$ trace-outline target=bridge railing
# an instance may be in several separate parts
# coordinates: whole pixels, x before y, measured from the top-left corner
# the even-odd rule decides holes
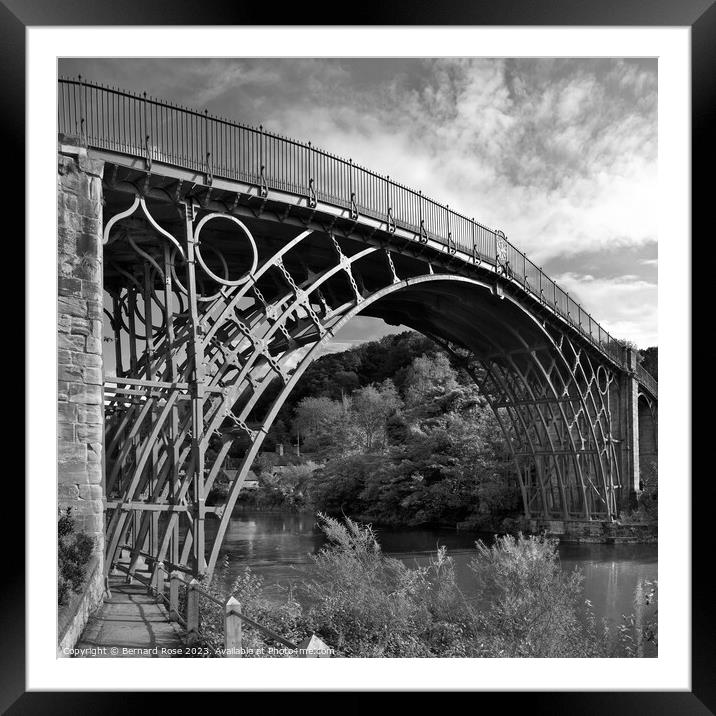
[[[656,398],[658,397],[658,382],[641,364],[637,364],[636,371],[637,380]]]
[[[470,256],[473,263],[485,263],[507,276],[569,323],[597,348],[621,366],[625,365],[624,343],[612,336],[536,265],[506,239],[502,232],[491,229],[408,187],[314,146],[266,131],[263,127],[255,128],[150,97],[77,79],[60,78],[58,85],[58,111],[59,133],[78,135],[87,146],[144,158],[149,168],[154,161],[177,165],[205,174],[210,181],[215,177],[252,183],[265,195],[270,188],[304,196],[311,206],[320,201],[349,210],[356,218],[361,215],[383,222],[390,232],[398,228],[414,233],[419,242],[431,239],[444,245],[447,252],[461,251]]]
[[[246,653],[243,648],[242,624],[246,624],[261,634],[264,639],[279,644],[297,657],[329,657],[333,651],[314,634],[306,638],[298,645],[283,637],[267,627],[259,623],[241,611],[241,604],[233,597],[229,597],[225,602],[203,588],[199,582],[184,573],[174,565],[170,565],[170,572],[163,562],[153,562],[151,569],[150,576],[146,577],[122,564],[115,565],[122,571],[145,586],[148,592],[165,605],[170,619],[179,623],[186,629],[186,643],[190,647],[200,641],[202,601],[211,603],[218,606],[223,616],[223,649],[219,654],[226,657],[241,657]],[[184,600],[180,599],[180,590],[184,590]]]

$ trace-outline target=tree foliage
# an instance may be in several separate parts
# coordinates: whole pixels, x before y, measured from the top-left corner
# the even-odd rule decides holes
[[[658,380],[658,347],[654,346],[641,350],[639,356],[642,367],[656,379]]]
[[[325,396],[303,398],[297,405],[293,425],[294,432],[302,442],[302,447],[305,452],[337,455],[342,454],[349,448],[354,431],[350,418],[350,399],[335,400]]]
[[[363,449],[367,453],[377,450],[383,450],[386,446],[386,428],[388,418],[396,412],[401,406],[402,402],[391,379],[386,379],[378,385],[370,385],[358,390],[353,394],[351,411],[354,422],[358,429],[363,441]]]
[[[298,396],[289,417],[284,417],[279,425],[291,424],[293,434],[300,437],[302,451],[318,464],[301,487],[301,500],[295,500],[290,484],[281,490],[282,472],[274,470],[270,479],[262,480],[256,503],[276,505],[286,495],[285,506],[305,505],[334,514],[347,514],[390,525],[447,524],[463,523],[476,529],[512,529],[521,506],[517,480],[497,421],[469,374],[452,364],[449,356],[426,338],[410,332],[367,343],[340,354],[325,355],[308,369],[297,389]],[[340,385],[333,379],[342,375]],[[256,472],[263,474],[262,462]]]

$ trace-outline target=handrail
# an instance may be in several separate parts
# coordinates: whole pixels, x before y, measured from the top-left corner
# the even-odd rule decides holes
[[[657,379],[652,376],[642,365],[637,363],[635,372],[638,381],[656,398],[658,398],[658,384]]]
[[[233,614],[248,624],[261,632],[270,638],[294,650],[299,648],[297,645],[277,634],[267,627],[260,624],[243,613],[235,607],[231,607],[226,613]],[[191,582],[184,582],[188,590],[193,590],[206,599],[214,603],[223,609],[226,609],[227,604],[201,587],[192,580]]]
[[[416,239],[424,243],[430,239],[444,245],[452,255],[461,252],[474,264],[485,263],[565,320],[599,351],[623,368],[627,368],[624,342],[614,338],[544,272],[508,241],[502,232],[488,227],[416,191],[345,159],[306,143],[254,127],[140,94],[109,87],[79,79],[59,78],[58,83],[58,132],[78,136],[86,146],[143,158],[149,170],[153,161],[161,161],[205,173],[208,184],[216,177],[247,182],[257,186],[264,197],[270,188],[307,197],[311,207],[318,201],[349,210],[354,218],[361,214],[384,223],[388,231],[402,230],[414,233]]]
[[[121,544],[118,549],[133,552],[142,557],[157,562],[156,557],[150,553],[142,550],[135,550],[130,544]],[[189,574],[193,574],[191,569],[183,565],[165,559],[161,561],[169,571],[177,570]]]
[[[194,580],[186,581],[176,569],[176,565],[171,565],[175,568],[168,571],[164,562],[157,562],[154,566],[151,577],[147,578],[130,570],[129,566],[117,562],[116,567],[145,586],[153,594],[167,605],[171,617],[179,621],[185,627],[190,630],[191,626],[179,613],[178,603],[175,603],[178,596],[172,586],[175,579],[187,588],[187,594],[191,591],[212,602],[221,608],[227,617],[233,615],[277,642],[297,652],[301,649],[299,646],[249,617],[230,603],[226,603],[203,588]],[[164,592],[167,585],[166,575],[171,577],[168,584],[170,592],[169,598]],[[198,629],[198,621],[193,627]]]

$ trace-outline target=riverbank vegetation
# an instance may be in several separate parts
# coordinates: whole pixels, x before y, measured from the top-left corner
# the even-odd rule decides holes
[[[334,649],[337,657],[613,657],[656,656],[658,633],[655,614],[645,616],[644,607],[656,604],[656,583],[641,584],[635,610],[617,629],[595,618],[582,589],[582,577],[578,571],[567,573],[560,568],[555,541],[541,537],[507,536],[498,538],[490,548],[478,541],[470,567],[475,584],[468,597],[457,585],[453,560],[443,547],[437,551],[427,566],[412,568],[383,553],[372,528],[347,518],[340,520],[319,514],[319,523],[329,541],[313,558],[314,577],[297,585],[279,605],[262,597],[263,581],[247,569],[236,579],[230,591],[246,615],[296,644],[313,633]],[[221,608],[208,602],[201,629],[204,646],[220,648],[224,621]],[[259,655],[262,647],[276,646],[245,624],[244,646]],[[223,602],[230,596],[217,587],[225,577],[219,573],[209,588]]]

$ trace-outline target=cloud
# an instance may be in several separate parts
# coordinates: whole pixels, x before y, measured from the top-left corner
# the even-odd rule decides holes
[[[416,189],[493,228],[501,228],[512,242],[548,273],[558,273],[585,297],[599,321],[619,336],[640,342],[656,341],[655,250],[657,239],[657,60],[599,59],[408,59],[361,59],[234,59],[108,60],[62,60],[60,70],[150,93],[268,129],[312,143]],[[600,254],[598,265],[580,266],[585,256]],[[638,277],[627,281],[626,270]]]
[[[626,274],[614,277],[597,277],[568,272],[555,277],[556,281],[611,334],[617,338],[632,341],[642,348],[658,345],[657,295],[657,287],[655,283],[643,280],[632,274]]]
[[[350,341],[331,341],[325,344],[320,350],[320,355],[343,352],[349,350],[359,344],[371,339],[367,335],[365,339],[357,339]]]
[[[293,90],[268,109],[266,124],[280,133],[311,139],[329,151],[353,158],[356,162],[413,187],[494,228],[500,228],[538,263],[545,263],[555,256],[583,251],[640,245],[656,241],[656,138],[654,73],[617,62],[607,66],[576,63],[571,71],[566,61],[552,63],[553,72],[543,76],[537,68],[539,61],[437,60],[422,63],[422,83],[417,90],[386,68],[384,81],[357,92],[350,80],[352,65],[342,65],[343,73],[329,62],[297,61],[298,77],[307,76],[305,96],[296,98]],[[284,84],[296,75],[296,67],[284,75]]]

